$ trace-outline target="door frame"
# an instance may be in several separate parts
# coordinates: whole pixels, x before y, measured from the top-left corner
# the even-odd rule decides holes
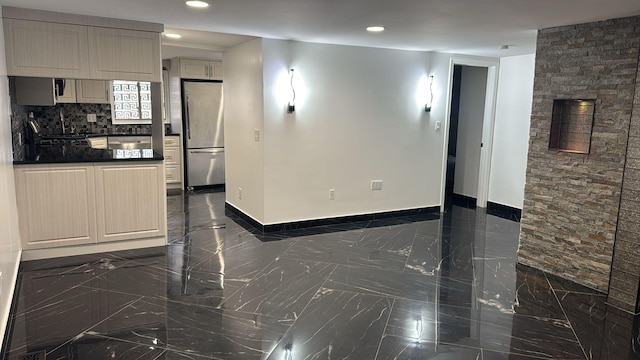
[[[452,56],[449,62],[449,75],[447,85],[446,111],[444,125],[444,136],[441,181],[440,211],[444,213],[445,194],[450,122],[454,66],[456,65],[482,67],[487,69],[487,83],[485,93],[485,103],[483,117],[482,143],[483,145],[480,150],[480,161],[478,179],[478,185],[476,207],[486,208],[488,199],[489,186],[493,141],[497,96],[499,65],[499,59],[495,58],[486,58],[482,59],[460,56]]]

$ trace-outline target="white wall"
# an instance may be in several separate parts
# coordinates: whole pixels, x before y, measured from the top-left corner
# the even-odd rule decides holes
[[[254,129],[259,129],[263,136],[264,105],[263,100],[263,82],[262,39],[257,39],[237,46],[225,52],[224,57],[224,77],[225,149],[226,201],[261,223],[264,223],[264,136],[259,143],[254,140]],[[238,188],[242,188],[242,200],[238,196]]]
[[[8,82],[5,57],[4,37],[0,18],[0,205],[0,271],[2,275],[0,279],[0,339],[4,339],[6,328],[20,257],[20,244],[17,220],[17,213],[14,183],[10,112]]]
[[[429,74],[430,53],[271,40],[265,43],[265,64],[284,66],[283,59],[290,58],[290,67],[294,68],[296,89],[296,111],[294,115],[285,115],[286,98],[277,103],[265,94],[265,224],[424,207],[439,205],[442,132],[436,132],[430,114],[424,113],[425,93],[419,94]],[[282,82],[279,76],[265,78],[265,89],[278,88]],[[383,191],[370,191],[370,180],[383,180]],[[329,200],[329,189],[335,189],[335,200]]]
[[[462,66],[459,111],[456,158],[454,181],[454,193],[476,198],[478,194],[478,184],[480,161],[480,147],[482,140],[482,134],[486,93],[487,77],[488,69],[482,67]]]
[[[529,138],[530,120],[532,105],[535,61],[535,54],[501,58],[500,63],[498,94],[496,109],[495,125],[488,200],[492,202],[522,209],[523,203]]]
[[[270,224],[440,205],[444,143],[449,103],[448,91],[451,82],[452,60],[458,55],[306,43],[280,40],[258,39],[238,46],[225,53],[225,138],[227,150],[227,201],[263,224]],[[424,113],[424,84],[429,75],[434,75],[434,99],[431,113]],[[294,68],[294,80],[296,91],[296,110],[294,114],[286,114],[286,102],[290,96],[288,68]],[[384,180],[383,191],[370,191],[370,180]],[[498,62],[494,58],[463,57],[480,63]],[[254,142],[254,128],[261,131],[261,142]],[[335,189],[335,200],[329,200],[329,189]],[[238,187],[243,188],[243,199],[238,198]],[[435,131],[436,122],[441,122],[442,131]]]

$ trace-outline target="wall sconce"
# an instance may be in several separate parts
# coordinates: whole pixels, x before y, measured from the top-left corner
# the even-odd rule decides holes
[[[431,75],[429,77],[429,87],[428,98],[425,107],[425,112],[431,112],[431,110],[433,99],[433,85],[434,77],[435,76]]]
[[[296,96],[295,89],[293,85],[293,79],[294,69],[290,69],[290,78],[291,98],[289,102],[288,101],[287,113],[291,113],[295,112],[295,100]]]

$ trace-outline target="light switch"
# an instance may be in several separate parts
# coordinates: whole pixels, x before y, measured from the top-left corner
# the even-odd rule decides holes
[[[259,142],[260,140],[260,130],[258,129],[254,129],[254,140],[255,142]]]

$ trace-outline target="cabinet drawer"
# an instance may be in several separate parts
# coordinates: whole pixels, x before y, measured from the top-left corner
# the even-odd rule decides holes
[[[179,137],[177,136],[171,136],[169,137],[165,137],[164,140],[164,145],[167,147],[178,147],[179,145]]]
[[[175,148],[165,148],[164,151],[165,164],[168,165],[178,165],[180,162],[179,153],[179,149]]]
[[[166,182],[169,183],[180,183],[181,181],[181,173],[180,168],[179,166],[171,165],[166,165],[165,168],[165,174]]]

